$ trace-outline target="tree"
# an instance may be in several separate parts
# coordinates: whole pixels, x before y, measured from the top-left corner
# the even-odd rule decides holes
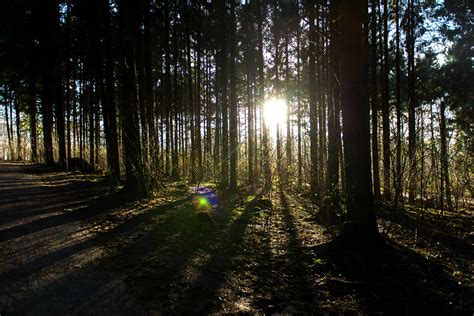
[[[134,29],[136,25],[137,12],[133,1],[129,0],[120,0],[118,3],[121,41],[120,76],[120,103],[122,127],[122,136],[124,148],[126,175],[126,181],[123,190],[128,193],[140,196],[148,194],[148,189],[145,184],[141,155],[140,135],[138,119],[137,84],[135,70],[135,41],[136,41]]]
[[[370,170],[369,111],[367,84],[367,50],[364,27],[366,26],[367,1],[363,0],[355,1],[342,1],[340,9],[341,19],[341,47],[340,51],[341,73],[341,99],[343,118],[343,136],[344,144],[346,187],[347,221],[344,226],[343,237],[348,241],[352,240],[356,245],[361,246],[358,241],[369,241],[378,235],[378,231],[375,218]]]
[[[236,55],[237,54],[236,23],[235,14],[236,16],[235,5],[235,1],[231,1],[230,24],[230,28],[229,32],[230,36],[230,44],[229,57],[230,63],[229,67],[230,77],[230,102],[229,106],[230,110],[229,126],[230,154],[230,178],[229,189],[233,190],[237,190],[237,171],[239,144],[238,146],[237,113],[238,112],[237,105],[237,84]]]

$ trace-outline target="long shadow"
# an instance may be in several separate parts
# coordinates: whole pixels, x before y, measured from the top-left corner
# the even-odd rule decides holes
[[[180,314],[208,314],[213,312],[220,303],[219,290],[231,270],[235,268],[233,259],[243,254],[243,240],[246,229],[254,214],[253,209],[255,204],[251,203],[245,209],[243,214],[229,224],[228,219],[216,227],[219,231],[213,238],[207,241],[209,260],[200,270],[199,278],[183,293],[179,300],[179,304],[173,307],[173,312]],[[231,203],[228,207],[227,215],[231,216],[232,209],[236,204]]]
[[[328,290],[341,296],[348,295],[356,295],[363,313],[387,313],[400,315],[413,314],[437,315],[472,314],[474,293],[471,288],[458,284],[449,277],[442,266],[425,258],[409,249],[388,242],[386,245],[368,252],[355,251],[345,248],[337,240],[317,246],[313,249],[315,254],[320,258],[327,260],[326,273],[332,276],[344,276],[348,281],[342,282],[336,278],[326,284]]]
[[[214,218],[210,217],[205,213],[197,212],[191,204],[180,204],[175,207],[175,211],[171,213],[163,220],[153,223],[154,227],[140,241],[121,250],[118,254],[103,261],[100,265],[102,269],[126,276],[126,283],[136,299],[136,303],[167,314],[205,313],[211,310],[218,301],[217,290],[224,279],[227,271],[232,267],[231,260],[234,255],[238,254],[245,228],[252,215],[247,211],[234,220],[231,208],[239,203],[230,197],[229,201],[221,201],[226,207]],[[193,282],[186,280],[185,270],[200,256],[208,258],[202,266],[198,266],[199,274]]]
[[[136,231],[139,226],[146,221],[158,215],[161,215],[172,210],[177,206],[182,204],[187,199],[180,199],[154,208],[154,209],[136,216],[128,220],[105,232],[99,234],[91,238],[82,240],[81,242],[53,251],[30,262],[1,274],[0,277],[3,281],[0,287],[0,293],[7,291],[12,284],[41,270],[53,264],[67,259],[77,254],[85,251],[96,246],[103,245],[109,241],[123,237],[129,233]],[[38,301],[33,298],[45,294],[40,291],[34,293],[26,298],[24,302],[19,302],[10,308],[13,310],[19,308],[23,303],[27,305],[29,300]],[[61,284],[63,278],[61,278],[48,285],[47,289],[54,291],[56,284]],[[88,296],[92,296],[94,293],[87,293]]]
[[[425,218],[422,224],[418,218],[414,218],[403,212],[399,211],[395,212],[378,211],[377,216],[383,219],[396,223],[413,231],[416,229],[420,234],[429,235],[429,239],[430,239],[443,245],[448,248],[453,249],[457,254],[462,256],[471,261],[474,260],[474,253],[472,250],[472,243],[470,239],[464,239],[451,235],[445,231],[441,231],[435,228],[436,224],[433,219]]]
[[[102,196],[96,199],[87,206],[73,211],[44,218],[31,222],[23,224],[0,231],[0,242],[3,242],[43,230],[80,220],[84,220],[97,215],[105,213],[113,209],[121,206],[128,202],[134,201],[135,197],[125,196],[117,193]]]
[[[288,239],[287,250],[288,248],[286,265],[284,269],[288,274],[287,287],[285,295],[281,300],[284,305],[290,304],[298,306],[289,306],[297,311],[295,312],[318,312],[318,307],[315,301],[317,294],[311,285],[307,267],[304,263],[307,258],[306,252],[304,251],[297,233],[297,229],[294,217],[291,212],[289,204],[284,192],[280,190],[279,196],[282,207],[282,213]],[[288,309],[288,306],[281,306]]]

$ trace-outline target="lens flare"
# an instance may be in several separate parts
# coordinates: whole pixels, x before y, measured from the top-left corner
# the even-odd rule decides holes
[[[193,189],[193,193],[191,197],[192,202],[195,208],[200,211],[206,211],[210,210],[217,211],[219,203],[217,195],[213,191],[208,188],[204,187],[197,187]]]

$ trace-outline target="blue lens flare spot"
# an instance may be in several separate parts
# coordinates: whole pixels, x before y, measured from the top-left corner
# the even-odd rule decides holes
[[[194,188],[193,193],[191,197],[191,199],[196,209],[201,210],[212,210],[210,209],[216,210],[218,206],[219,203],[217,195],[210,189],[206,187],[196,187],[198,188]]]

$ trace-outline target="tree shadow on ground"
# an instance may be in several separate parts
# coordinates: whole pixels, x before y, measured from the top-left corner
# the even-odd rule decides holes
[[[118,193],[113,193],[100,196],[89,202],[88,206],[81,207],[72,211],[64,212],[56,215],[50,216],[8,228],[0,231],[0,242],[4,242],[23,236],[72,222],[80,220],[85,220],[94,216],[105,213],[115,208],[117,208],[129,202],[136,200],[133,196],[124,196]],[[56,210],[62,210],[66,207],[76,206],[78,203],[69,203],[64,200],[64,204],[60,204]]]
[[[341,296],[348,295],[355,295],[362,312],[372,313],[388,312],[395,314],[422,314],[433,315],[472,314],[474,292],[467,286],[458,284],[445,272],[443,266],[429,260],[407,248],[388,241],[385,245],[375,249],[363,251],[354,251],[346,248],[337,240],[317,246],[313,250],[316,257],[321,258],[328,263],[322,269],[328,269],[329,280],[337,281],[341,276],[348,281],[327,283],[326,285],[333,294]]]
[[[441,243],[444,247],[454,250],[458,256],[462,256],[464,260],[470,261],[474,260],[474,253],[472,250],[472,238],[463,238],[453,235],[453,232],[461,232],[466,234],[470,234],[473,223],[472,217],[465,216],[462,219],[464,225],[460,225],[455,229],[449,225],[449,222],[455,219],[448,219],[428,213],[422,213],[422,215],[414,213],[409,213],[405,211],[396,211],[392,210],[388,211],[380,210],[377,215],[380,218],[397,224],[404,228],[417,232],[420,236],[428,239],[432,242]]]
[[[260,265],[257,275],[257,280],[255,284],[256,298],[254,303],[255,307],[267,314],[279,313],[290,314],[305,312],[312,313],[319,311],[318,294],[314,291],[305,258],[307,258],[304,248],[301,244],[301,240],[298,235],[298,229],[295,224],[295,219],[287,198],[284,192],[280,191],[278,195],[281,207],[279,208],[282,223],[280,228],[283,232],[284,244],[285,251],[282,255],[276,256],[272,251],[272,247],[269,243],[270,235],[263,236],[266,240],[264,252],[266,258],[259,258]]]

